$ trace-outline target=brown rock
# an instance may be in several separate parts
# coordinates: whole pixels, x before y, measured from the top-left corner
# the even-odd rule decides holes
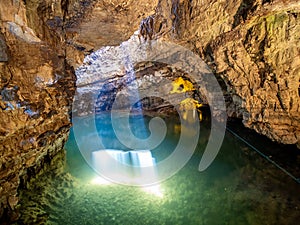
[[[231,98],[226,98],[228,107],[228,115],[242,118],[246,126],[266,135],[276,141],[287,144],[299,144],[300,127],[298,122],[300,118],[299,82],[300,76],[300,40],[299,36],[300,30],[300,8],[298,2],[294,0],[286,1],[273,1],[269,3],[258,1],[250,1],[246,3],[242,1],[212,1],[198,1],[183,1],[177,2],[179,10],[177,29],[177,42],[184,43],[188,47],[201,55],[218,77],[222,78],[226,85],[225,94]],[[175,2],[170,0],[169,5]]]

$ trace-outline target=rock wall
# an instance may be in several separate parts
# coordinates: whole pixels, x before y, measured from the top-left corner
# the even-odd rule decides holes
[[[168,38],[191,49],[202,57],[219,79],[227,101],[228,116],[242,118],[245,126],[251,128],[275,141],[286,144],[297,144],[300,148],[300,40],[299,36],[300,30],[300,3],[296,0],[279,1],[251,0],[232,0],[226,1],[212,0],[206,1],[172,0],[160,1],[161,8],[157,11],[161,18],[169,20],[167,31],[169,31]],[[160,19],[159,24],[164,19]]]
[[[64,144],[67,139],[70,125],[69,115],[72,98],[75,88],[75,81],[74,70],[66,63],[64,47],[61,39],[62,30],[59,34],[53,32],[45,26],[43,19],[47,12],[46,0],[43,6],[33,1],[26,1],[27,5],[22,1],[1,1],[0,6],[1,39],[0,86],[0,118],[1,122],[0,135],[0,218],[11,220],[17,219],[18,215],[15,208],[18,202],[18,189],[20,185],[25,183],[60,151],[62,151]]]
[[[19,216],[16,208],[18,201],[18,188],[24,186],[29,179],[36,174],[58,153],[62,150],[69,133],[71,106],[75,90],[76,79],[73,68],[81,64],[84,56],[95,48],[110,44],[119,44],[129,38],[138,27],[140,18],[153,13],[157,2],[106,0],[102,1],[88,0],[29,0],[23,1],[0,1],[0,121],[1,125],[0,130],[0,223],[14,220]]]

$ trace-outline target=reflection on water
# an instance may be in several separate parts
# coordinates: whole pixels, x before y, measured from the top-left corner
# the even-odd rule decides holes
[[[206,225],[235,224],[240,225],[298,224],[300,217],[300,186],[275,167],[260,157],[246,145],[229,133],[227,133],[219,155],[208,169],[200,173],[198,167],[202,155],[209,135],[209,130],[205,124],[201,124],[200,139],[195,153],[187,165],[174,176],[158,185],[144,188],[119,185],[108,181],[100,177],[86,164],[77,147],[72,132],[66,145],[67,155],[66,166],[46,173],[36,181],[30,190],[24,191],[20,209],[22,215],[20,223],[24,222],[38,224],[142,224],[199,224]],[[168,156],[176,146],[180,133],[180,126],[176,119],[171,118],[166,119],[168,130],[167,135],[162,144],[152,151],[152,156],[159,162]],[[112,149],[126,150],[114,137],[108,118],[104,116],[97,122],[105,134],[106,144]],[[134,128],[134,119],[131,123],[134,129],[138,133],[138,127]],[[91,141],[87,132],[86,134],[87,143]]]

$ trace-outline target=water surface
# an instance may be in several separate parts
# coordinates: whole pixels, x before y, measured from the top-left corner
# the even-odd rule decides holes
[[[110,224],[120,224],[124,225],[139,224],[192,224],[213,225],[228,224],[232,225],[237,224],[243,225],[298,224],[300,217],[300,186],[288,176],[261,157],[248,146],[230,133],[226,133],[222,147],[217,157],[210,167],[203,172],[198,172],[198,166],[210,133],[208,123],[202,123],[198,146],[191,160],[174,176],[151,189],[113,184],[101,179],[85,161],[79,151],[72,130],[66,148],[66,165],[53,165],[54,169],[41,176],[29,190],[22,193],[22,204],[20,210],[22,214],[21,221],[25,223],[44,224]],[[166,118],[168,133],[162,144],[151,152],[158,162],[164,159],[172,152],[176,145],[180,134],[180,122],[174,118]],[[97,122],[98,131],[109,148],[126,149],[115,137],[108,116],[103,115]],[[133,117],[131,121],[132,129],[137,136],[146,137],[148,131],[141,127],[140,123],[143,118]],[[90,133],[86,133],[86,143],[92,142]],[[91,117],[79,118],[79,122],[85,123]],[[150,118],[146,118],[146,123]]]

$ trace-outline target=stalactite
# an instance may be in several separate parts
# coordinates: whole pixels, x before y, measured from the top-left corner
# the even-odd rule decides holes
[[[139,31],[139,40],[142,37],[145,41],[150,40],[152,40],[154,35],[155,35],[154,26],[154,18],[153,16],[149,16],[141,21]]]

